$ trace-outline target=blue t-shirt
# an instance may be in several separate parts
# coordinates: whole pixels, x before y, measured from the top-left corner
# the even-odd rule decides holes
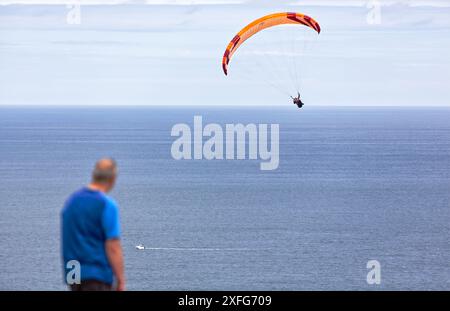
[[[83,188],[73,194],[67,201],[62,211],[62,247],[64,271],[64,278],[71,269],[67,268],[66,265],[70,260],[76,260],[80,263],[81,271],[81,281],[86,280],[96,280],[109,284],[113,284],[113,273],[105,251],[105,244],[106,240],[120,238],[120,231],[118,209],[117,204],[110,198],[101,192],[87,188]]]

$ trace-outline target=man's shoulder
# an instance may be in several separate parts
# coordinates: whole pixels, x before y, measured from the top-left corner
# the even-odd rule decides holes
[[[109,196],[103,193],[101,193],[102,199],[103,199],[105,203],[105,207],[107,208],[111,208],[116,209],[118,208],[118,206],[115,200]]]
[[[65,206],[68,206],[74,204],[72,203],[78,204],[81,202],[85,202],[85,203],[89,202],[92,204],[100,204],[104,203],[104,205],[109,205],[112,199],[100,192],[96,191],[92,191],[85,187],[80,189],[79,189],[71,194],[66,201]],[[96,203],[93,202],[98,202]]]
[[[85,189],[83,188],[81,188],[70,194],[66,201],[66,204],[64,205],[69,205],[71,203],[76,199],[82,197]]]
[[[66,201],[65,205],[66,207],[75,204],[75,205],[87,203],[92,204],[99,206],[103,206],[108,209],[110,208],[114,209],[118,208],[116,201],[109,196],[102,192],[98,191],[92,191],[88,188],[84,187],[72,193]]]

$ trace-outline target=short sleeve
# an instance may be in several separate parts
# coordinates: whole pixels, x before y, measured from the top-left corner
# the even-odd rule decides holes
[[[119,215],[118,208],[115,202],[107,198],[105,208],[103,212],[102,219],[102,225],[106,239],[116,239],[120,238],[120,230]]]

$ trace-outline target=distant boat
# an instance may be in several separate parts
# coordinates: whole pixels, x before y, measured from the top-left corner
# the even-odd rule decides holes
[[[146,248],[141,244],[140,244],[136,246],[136,249],[140,250],[144,250]]]

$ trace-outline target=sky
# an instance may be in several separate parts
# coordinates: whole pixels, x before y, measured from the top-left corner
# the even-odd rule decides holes
[[[0,105],[268,105],[278,105],[289,101],[289,95],[299,89],[305,102],[312,105],[363,106],[450,106],[450,0],[433,1],[355,0],[296,0],[292,1],[236,0],[148,0],[64,1],[0,0]],[[321,24],[323,31],[319,36],[311,37],[307,30],[293,27],[275,29],[259,34],[245,43],[232,60],[228,78],[223,74],[221,66],[222,55],[228,42],[243,27],[256,18],[278,11],[296,11],[312,16]],[[79,8],[66,3],[82,3]],[[296,72],[295,81],[291,72],[294,67]]]

